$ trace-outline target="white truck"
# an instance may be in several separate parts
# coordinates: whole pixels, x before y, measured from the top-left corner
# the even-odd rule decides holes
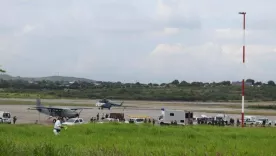
[[[84,124],[88,122],[83,122],[85,121],[81,118],[71,118],[66,121],[61,124],[64,125],[68,125],[69,126],[73,125]]]
[[[244,125],[255,125],[257,120],[258,119],[254,116],[244,116]]]
[[[0,123],[6,123],[11,124],[12,122],[12,120],[11,113],[6,111],[0,111]]]
[[[272,125],[272,120],[271,122],[268,118],[262,117],[264,118],[260,118],[256,121],[256,125],[263,125],[263,121],[265,121],[265,125]]]
[[[185,125],[185,111],[181,110],[165,110],[161,112],[163,113],[162,114],[159,118],[158,123],[161,125],[170,125],[170,124],[175,122],[175,120],[178,125]]]

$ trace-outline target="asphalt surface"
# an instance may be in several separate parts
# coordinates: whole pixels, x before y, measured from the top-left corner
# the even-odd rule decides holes
[[[174,109],[189,110],[194,109],[193,107],[189,106],[190,107],[184,106],[175,106],[165,107],[162,105],[147,105],[147,107],[138,105],[137,106],[123,109],[124,108],[113,108],[110,110],[99,110],[99,109],[95,107],[92,109],[85,109],[81,111],[80,117],[84,119],[85,121],[89,121],[92,117],[96,117],[97,113],[99,113],[101,118],[103,113],[105,114],[110,112],[117,113],[125,113],[125,117],[127,120],[131,116],[148,116],[152,118],[157,119],[161,114],[161,108],[163,107],[166,109]],[[18,124],[25,123],[35,123],[37,119],[40,123],[51,123],[53,119],[47,119],[50,117],[39,112],[35,110],[28,110],[29,107],[33,107],[35,105],[0,105],[0,110],[10,112],[13,116],[17,116],[17,122]],[[201,110],[235,110],[237,109],[225,108],[208,108],[208,106],[206,107],[200,107]],[[198,116],[198,117],[203,114],[209,116],[215,116],[217,113],[198,112],[194,111],[194,116]],[[240,118],[240,114],[227,114],[231,117],[235,119]],[[268,119],[272,120],[276,120],[276,116],[267,116]],[[52,107],[71,108],[75,108],[72,106],[68,107],[62,106],[54,106]],[[265,116],[254,115],[257,117],[263,117]],[[200,109],[197,106],[196,109]],[[79,106],[74,106],[77,107],[81,107]]]

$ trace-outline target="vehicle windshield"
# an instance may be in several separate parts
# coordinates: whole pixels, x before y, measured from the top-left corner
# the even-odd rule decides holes
[[[141,122],[145,120],[142,119],[136,119],[137,122]]]
[[[163,115],[161,115],[160,117],[159,115],[159,120],[163,119]]]
[[[76,120],[74,119],[68,119],[67,122],[74,122]]]
[[[3,117],[6,118],[10,118],[10,113],[3,113]]]

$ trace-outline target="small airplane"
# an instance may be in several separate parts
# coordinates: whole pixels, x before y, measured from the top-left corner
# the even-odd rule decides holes
[[[117,106],[118,107],[122,106],[124,102],[121,102],[121,104],[116,104],[109,101],[111,100],[103,99],[99,101],[96,103],[97,108],[98,106],[100,110],[101,109],[102,109],[106,108],[110,110],[110,108],[115,106],[116,107]]]
[[[48,107],[44,107],[41,103],[40,99],[36,99],[36,107],[28,108],[28,110],[37,110],[39,112],[50,116],[50,118],[53,117],[71,118],[76,118],[80,116],[80,112],[84,109],[94,109],[92,108],[64,108]],[[77,110],[82,110],[79,112],[77,112]],[[55,119],[52,121],[54,122],[57,120]]]

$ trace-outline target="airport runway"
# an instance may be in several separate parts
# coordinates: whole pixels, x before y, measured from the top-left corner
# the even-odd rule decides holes
[[[128,119],[130,115],[131,116],[148,116],[157,119],[161,114],[161,108],[164,106],[157,106],[155,105],[151,107],[147,105],[148,109],[144,107],[140,109],[138,105],[137,108],[130,108],[122,109],[124,108],[119,108],[108,110],[100,110],[95,107],[96,108],[90,109],[85,109],[81,111],[80,117],[84,119],[85,121],[89,121],[91,117],[96,117],[97,113],[99,113],[101,118],[103,112],[105,114],[110,112],[119,113],[125,113],[125,118]],[[45,122],[49,116],[47,116],[41,113],[39,113],[35,110],[26,110],[30,107],[32,107],[35,105],[0,105],[0,110],[4,111],[8,111],[11,112],[12,116],[17,116],[17,123],[35,123],[37,120],[44,124]],[[165,109],[173,109],[190,110],[194,108],[182,106],[171,106],[169,107],[165,107]],[[195,110],[194,115],[194,116],[198,116],[198,117],[203,114],[209,116],[214,116],[219,113],[196,112]],[[235,118],[233,119],[241,118],[240,114],[228,114],[229,116]],[[218,109],[220,108],[209,108],[207,107],[203,108],[202,106],[201,111]],[[267,116],[268,119],[272,120],[276,120],[276,116]],[[52,106],[55,107],[60,107],[64,108],[66,106]],[[227,109],[228,110],[232,110],[234,109],[228,108]],[[74,106],[72,106],[68,108],[74,108]],[[254,116],[258,117],[262,116],[256,115]],[[48,120],[49,124],[52,120]],[[226,108],[223,108],[224,111]]]

